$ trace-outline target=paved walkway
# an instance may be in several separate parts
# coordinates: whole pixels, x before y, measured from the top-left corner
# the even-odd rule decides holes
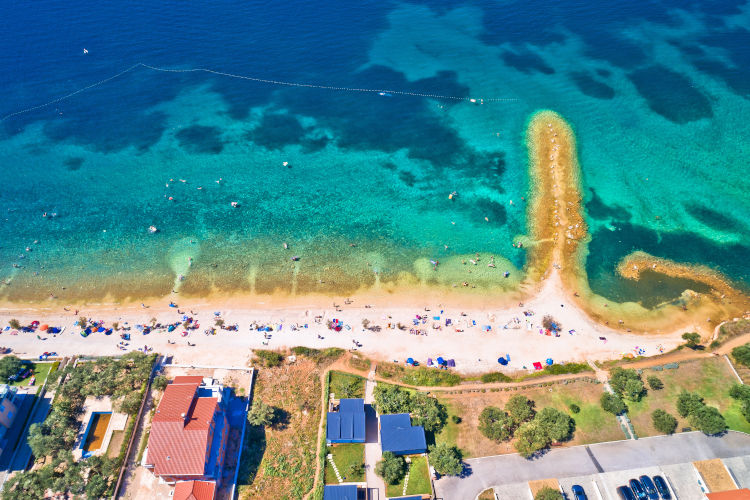
[[[365,477],[370,495],[370,500],[386,500],[386,491],[384,482],[375,472],[375,465],[382,457],[381,447],[379,441],[378,423],[376,413],[373,406],[374,402],[374,390],[376,383],[373,379],[374,372],[374,368],[365,384],[366,437],[365,448]]]
[[[435,482],[437,499],[452,500],[473,500],[483,490],[493,486],[518,483],[535,479],[551,477],[561,478],[663,465],[677,464],[690,461],[750,455],[750,435],[734,431],[730,431],[719,437],[710,437],[698,432],[683,433],[670,436],[660,436],[631,440],[610,442],[552,450],[541,457],[533,460],[527,460],[516,454],[502,455],[465,460],[466,466],[464,477],[444,477]]]

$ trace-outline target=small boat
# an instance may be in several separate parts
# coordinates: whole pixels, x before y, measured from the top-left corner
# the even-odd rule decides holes
[[[149,226],[148,230],[150,234],[154,234],[154,233],[158,232],[158,230],[155,226],[151,225],[152,226]]]
[[[84,54],[88,54],[88,50],[85,48],[83,48],[83,52]]]
[[[392,94],[388,92],[379,92],[378,95],[388,97],[392,97]]]

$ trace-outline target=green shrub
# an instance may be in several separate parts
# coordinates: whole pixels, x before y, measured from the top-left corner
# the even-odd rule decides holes
[[[424,367],[417,367],[417,368],[409,370],[401,377],[401,381],[406,384],[417,386],[454,386],[460,383],[461,377],[456,374],[446,370],[442,370]]]
[[[652,414],[652,422],[655,429],[664,434],[672,434],[676,428],[678,423],[675,417],[663,410],[657,408]]]
[[[570,404],[569,407],[570,411],[574,414],[578,414],[580,411],[581,410],[579,406],[578,405],[573,403],[574,404]]]
[[[657,377],[653,375],[652,375],[648,377],[647,376],[647,381],[650,388],[654,390],[659,390],[663,388],[664,386],[663,382]]]
[[[501,372],[491,372],[482,374],[480,378],[481,382],[485,383],[502,382],[509,382],[513,380],[505,374]]]
[[[274,351],[258,349],[253,351],[255,355],[263,366],[270,367],[277,367],[281,365],[284,359],[284,357],[281,353]]]
[[[618,395],[606,392],[601,395],[600,401],[601,407],[606,411],[615,415],[619,415],[627,411],[627,407],[620,397]]]
[[[731,352],[732,356],[736,362],[746,367],[750,367],[750,342],[741,346],[735,347]]]
[[[564,498],[561,492],[558,490],[546,486],[537,492],[538,493],[534,496],[534,500],[563,500]]]
[[[314,361],[319,364],[321,364],[334,361],[342,356],[345,351],[340,348],[327,348],[322,350],[303,346],[297,346],[290,349],[294,355],[306,357]]]
[[[575,374],[584,372],[588,371],[593,373],[593,369],[586,363],[566,363],[564,364],[555,364],[546,366],[543,370],[544,373],[554,375],[571,374]]]

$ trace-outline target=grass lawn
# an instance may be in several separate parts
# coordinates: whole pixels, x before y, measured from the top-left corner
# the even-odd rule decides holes
[[[406,494],[408,495],[431,494],[431,489],[426,458],[422,456],[412,456],[409,475],[409,481]],[[403,496],[403,490],[404,482],[400,481],[397,485],[386,485],[386,497],[396,497]]]
[[[738,381],[722,356],[681,363],[678,369],[657,371],[652,369],[645,369],[642,376],[645,381],[648,376],[654,375],[661,379],[665,387],[659,391],[649,390],[647,395],[638,403],[628,403],[630,418],[638,437],[660,434],[653,427],[650,414],[657,409],[663,409],[678,419],[677,431],[690,426],[686,419],[680,418],[676,410],[676,399],[682,389],[697,393],[703,397],[707,405],[717,407],[725,418],[730,429],[746,432],[750,432],[750,425],[740,413],[740,405],[728,395],[728,389]]]
[[[349,398],[364,398],[364,393],[365,379],[359,376],[335,371],[332,371],[330,375],[330,392],[334,393],[336,399]]]
[[[352,443],[350,444],[339,444],[329,447],[329,453],[333,455],[333,459],[344,482],[364,482],[364,468],[358,475],[351,475],[349,471],[352,464],[364,465],[364,444],[358,443]],[[338,480],[333,469],[328,460],[326,460],[325,479],[326,484],[338,484]]]
[[[426,457],[422,456],[412,458],[409,480],[407,487],[407,495],[432,494],[427,461]]]
[[[572,439],[563,446],[576,445],[623,439],[625,437],[614,416],[601,410],[599,402],[604,387],[600,384],[576,380],[567,384],[557,383],[548,386],[523,388],[515,390],[493,392],[489,390],[480,393],[448,394],[439,396],[440,401],[447,406],[449,415],[447,424],[435,437],[436,443],[443,442],[457,446],[467,458],[515,452],[512,441],[497,443],[486,438],[478,430],[480,412],[487,406],[495,406],[503,408],[510,397],[516,394],[522,394],[533,400],[537,411],[549,406],[567,413],[575,420],[576,427]],[[579,414],[571,414],[568,406],[573,403],[577,404],[581,409]],[[458,425],[452,422],[451,415],[457,415],[463,420]]]
[[[52,369],[54,364],[59,362],[32,362],[28,363],[24,363],[24,367],[32,369],[33,374],[36,378],[35,385],[30,387],[36,387],[37,389],[43,385]],[[20,381],[9,384],[18,387],[29,387],[30,376],[25,379]]]
[[[317,435],[321,414],[321,384],[320,379],[322,368],[310,359],[298,359],[296,363],[273,368],[258,369],[253,398],[275,407],[281,416],[280,422],[274,427],[259,427],[248,425],[241,460],[238,482],[240,499],[259,498],[300,499],[312,489],[316,464]]]

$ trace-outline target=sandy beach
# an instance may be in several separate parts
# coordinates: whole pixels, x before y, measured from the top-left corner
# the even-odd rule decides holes
[[[613,359],[642,350],[642,355],[654,355],[673,348],[681,342],[678,335],[648,335],[619,332],[595,323],[572,302],[564,297],[559,279],[551,277],[533,300],[514,307],[462,309],[430,303],[417,307],[368,307],[356,300],[349,305],[337,300],[339,308],[309,309],[289,307],[246,309],[233,304],[181,303],[177,309],[164,304],[147,307],[132,306],[105,314],[102,309],[80,310],[78,316],[72,312],[40,315],[29,312],[15,317],[24,325],[36,319],[66,329],[62,334],[52,335],[41,332],[21,332],[13,336],[7,328],[0,335],[0,343],[22,356],[36,356],[45,352],[56,352],[60,355],[117,355],[125,352],[119,348],[121,330],[110,335],[95,332],[85,338],[80,335],[81,329],[75,324],[79,316],[104,321],[108,328],[115,320],[132,335],[127,350],[148,347],[154,351],[173,356],[176,363],[221,366],[246,366],[252,349],[272,349],[295,346],[356,348],[353,341],[361,343],[358,352],[382,362],[403,361],[410,356],[424,365],[429,357],[455,358],[457,370],[465,374],[501,369],[496,358],[510,354],[511,361],[505,371],[532,369],[532,363],[550,358],[557,362]],[[186,314],[201,325],[184,338],[181,325],[172,332],[155,331],[145,335],[134,325],[151,325],[151,317],[163,324],[182,322]],[[559,337],[542,334],[542,316],[551,314],[563,326]],[[215,335],[206,335],[203,330],[215,328],[216,311],[227,326],[238,324],[238,331],[227,331],[217,327]],[[336,318],[345,324],[339,333],[328,328],[327,322]],[[251,324],[272,327],[273,331],[266,333],[251,328]],[[428,318],[414,325],[417,315]],[[367,330],[361,325],[364,319],[369,321]],[[405,326],[405,330],[397,329],[398,322]],[[3,313],[4,324],[10,318]]]

